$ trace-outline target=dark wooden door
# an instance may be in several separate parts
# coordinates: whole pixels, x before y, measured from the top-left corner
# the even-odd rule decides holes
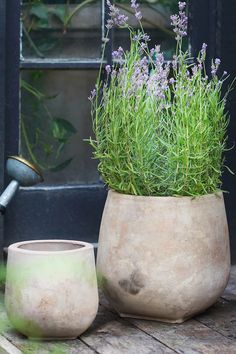
[[[70,146],[69,151],[74,151],[75,157],[69,154],[73,159],[68,168],[69,172],[45,172],[45,183],[28,189],[21,188],[9,207],[5,216],[0,221],[1,244],[5,246],[19,240],[45,238],[56,238],[79,239],[97,243],[99,226],[106,195],[106,189],[100,180],[96,170],[96,163],[90,161],[91,151],[83,140],[91,135],[91,121],[89,117],[86,97],[93,87],[99,66],[107,13],[104,0],[89,2],[81,7],[68,28],[63,28],[61,14],[63,7],[55,9],[55,5],[60,6],[70,3],[69,11],[73,12],[83,1],[39,1],[49,9],[48,14],[43,13],[43,8],[36,8],[29,10],[26,21],[22,27],[21,15],[26,16],[19,0],[1,0],[0,5],[0,176],[0,186],[2,190],[9,180],[5,173],[4,165],[7,156],[22,153],[28,158],[32,157],[23,139],[22,130],[22,114],[31,115],[36,118],[35,107],[22,89],[21,80],[31,85],[40,91],[43,87],[46,96],[54,97],[55,101],[46,101],[55,122],[68,120],[77,126],[73,136],[73,130],[70,126],[71,139],[77,138],[78,145]],[[203,42],[208,43],[209,57],[218,57],[222,59],[222,67],[230,73],[232,78],[236,76],[235,56],[236,50],[236,43],[234,39],[236,26],[235,15],[236,5],[234,0],[189,0],[189,9],[190,30],[189,39],[193,54],[199,50]],[[224,189],[230,192],[225,195],[231,240],[232,259],[236,262],[236,220],[235,216],[236,194],[235,177],[226,172],[224,176]],[[104,66],[111,61],[112,48],[116,49],[120,45],[127,46],[127,37],[123,31],[117,29],[111,35],[104,62]],[[231,119],[228,131],[230,145],[235,144],[236,128],[236,96],[235,91],[230,95],[229,108]],[[166,38],[163,32],[146,21],[147,29],[157,42],[163,41],[168,48],[167,55],[171,53],[174,44],[171,38]],[[231,169],[236,171],[235,149],[226,153],[226,160]],[[78,90],[78,95],[68,96],[70,81],[74,84],[74,91]],[[29,140],[35,132],[35,126],[27,126]],[[48,33],[52,46],[50,50],[50,41],[45,41],[45,29],[51,27]],[[171,2],[162,0],[164,13]],[[56,47],[57,42],[66,42],[65,47]],[[69,117],[78,111],[78,123],[75,117]],[[173,0],[172,6],[176,8],[179,1]],[[30,26],[36,26],[29,29],[29,21],[33,21]],[[81,27],[76,28],[77,20]],[[35,148],[31,140],[30,147]],[[63,116],[58,117],[62,110]],[[69,159],[63,158],[62,163]],[[120,5],[125,6],[121,0]],[[77,49],[71,52],[71,48]]]

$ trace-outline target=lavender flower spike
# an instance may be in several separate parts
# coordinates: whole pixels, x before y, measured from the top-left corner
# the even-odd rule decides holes
[[[120,10],[108,0],[107,1],[107,5],[110,11],[109,14],[109,18],[106,25],[107,28],[110,29],[115,26],[122,27],[126,26],[127,25],[128,17],[125,15],[120,13]]]
[[[113,51],[112,54],[112,58],[115,59],[122,60],[124,52],[123,48],[121,47],[120,47],[116,50],[118,51]]]
[[[97,94],[96,89],[94,89],[91,91],[91,95],[87,98],[92,102],[96,95]]]
[[[133,39],[132,37],[133,41],[142,41],[142,40],[146,42],[149,41],[150,41],[150,36],[145,33],[141,33],[134,35]]]
[[[211,69],[211,73],[213,77],[216,76],[217,71],[221,62],[222,61],[218,58],[217,57],[213,63],[212,62]]]
[[[110,65],[106,65],[105,69],[108,75],[111,73],[111,66]]]
[[[142,18],[142,16],[139,5],[137,2],[137,0],[131,0],[131,8],[133,8],[135,12],[135,17],[138,18],[136,19],[140,21]]]
[[[197,60],[198,61],[200,66],[202,65],[205,60],[206,56],[206,54],[207,44],[205,43],[203,43],[198,57]]]
[[[201,52],[202,57],[204,57],[206,53],[207,45],[208,44],[204,43],[202,44],[202,48],[200,52]]]
[[[179,2],[178,4],[180,12],[181,11],[183,11],[184,10],[186,6],[186,2]]]
[[[184,2],[179,2],[179,14],[173,15],[169,18],[171,18],[171,24],[174,28],[173,30],[176,34],[176,39],[177,41],[186,36],[187,35],[187,31],[188,19],[185,12],[183,10],[185,9],[186,3]]]

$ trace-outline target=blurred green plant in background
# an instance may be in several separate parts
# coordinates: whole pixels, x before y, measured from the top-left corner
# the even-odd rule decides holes
[[[50,38],[46,36],[37,44],[33,40],[31,36],[31,32],[47,29],[52,29],[51,21],[55,21],[58,26],[60,27],[62,35],[65,35],[70,27],[71,22],[74,17],[81,9],[90,4],[95,2],[97,0],[85,0],[80,2],[75,6],[71,7],[71,5],[75,4],[75,1],[68,0],[61,4],[57,1],[55,1],[55,6],[48,6],[46,2],[41,0],[27,0],[23,2],[22,27],[23,33],[28,43],[28,44],[38,57],[44,58],[46,53],[55,47],[60,39],[54,38]]]
[[[74,157],[71,157],[65,160],[61,160],[61,154],[66,145],[69,141],[73,134],[77,132],[74,126],[66,119],[62,117],[55,117],[48,107],[47,102],[56,98],[57,94],[49,96],[38,89],[40,80],[44,74],[44,71],[36,70],[30,74],[29,82],[23,79],[20,80],[20,86],[22,94],[26,96],[27,104],[22,105],[21,120],[21,135],[25,149],[24,154],[43,171],[47,170],[48,171],[56,172],[68,166]]]
[[[50,4],[42,0],[23,0],[22,23],[23,37],[28,46],[38,58],[44,58],[62,39],[71,29],[72,21],[77,14],[85,7],[98,2],[97,0],[89,0],[77,1],[73,0],[59,1],[50,1]],[[157,12],[165,19],[168,21],[170,14],[178,9],[178,0],[143,0],[139,2],[144,6],[148,7]],[[45,36],[36,41],[33,38],[33,34],[45,30],[53,30],[52,22],[56,25],[57,29],[59,28],[61,33],[61,37]],[[143,16],[143,23],[149,24],[163,32],[169,37],[173,37],[173,32],[158,22],[152,22],[147,16]],[[117,6],[126,11],[130,11],[128,7],[130,1],[128,0],[113,1]]]

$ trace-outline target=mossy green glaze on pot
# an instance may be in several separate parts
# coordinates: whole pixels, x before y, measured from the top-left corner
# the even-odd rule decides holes
[[[105,295],[115,310],[122,316],[157,320],[174,323],[180,323],[193,316],[202,312],[215,303],[222,293],[227,283],[230,269],[230,256],[228,230],[223,194],[220,193],[195,197],[149,197],[125,195],[113,191],[109,191],[104,211],[100,230],[97,265],[98,273],[103,280],[102,284]]]
[[[33,339],[49,340],[53,340],[75,339],[89,327],[93,321],[96,315],[98,307],[98,295],[93,245],[81,241],[59,240],[38,240],[34,241],[19,242],[8,247],[7,275],[6,284],[5,302],[7,314],[13,327],[26,336]]]

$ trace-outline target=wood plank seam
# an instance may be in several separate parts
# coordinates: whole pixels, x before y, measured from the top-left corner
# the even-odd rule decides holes
[[[5,336],[0,335],[0,354],[23,354],[22,351],[21,351],[8,340],[4,337]]]
[[[147,335],[155,340],[169,349],[178,354],[179,352],[176,351],[176,350],[169,346],[165,343],[161,341],[154,336],[140,328],[134,324],[129,320],[129,318],[124,319],[122,318],[114,311],[101,304],[100,304],[105,310],[110,312],[111,313],[115,316],[117,321],[121,323],[125,323],[127,322],[133,327]]]
[[[224,296],[223,294],[220,299],[222,299],[224,301],[229,302],[227,303],[231,302],[231,300],[227,298],[224,297]],[[228,295],[225,295],[225,297],[226,296]]]
[[[127,323],[128,321],[130,325],[131,324],[134,327],[138,329],[144,333],[151,337],[166,347],[178,354],[180,353],[177,351],[172,347],[171,347],[164,342],[159,339],[158,339],[154,336],[146,331],[145,331],[134,324],[127,319]]]
[[[94,353],[99,354],[100,354],[97,350],[88,344],[85,342],[87,341],[85,341],[80,337],[79,336],[79,340],[83,343],[90,349],[94,351]]]
[[[233,341],[233,338],[229,338],[231,337],[225,335],[221,332],[217,330],[214,328],[213,328],[202,321],[198,319],[194,319],[206,327],[215,332],[219,334],[225,338],[229,340]]]

